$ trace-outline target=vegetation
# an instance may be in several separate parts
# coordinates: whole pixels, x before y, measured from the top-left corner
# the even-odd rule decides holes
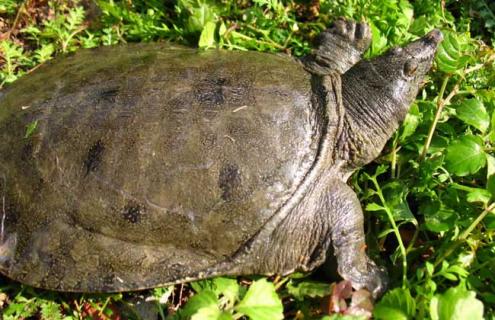
[[[5,319],[137,319],[147,313],[154,313],[161,319],[239,319],[245,317],[253,319],[367,319],[372,314],[377,319],[495,319],[495,69],[495,4],[487,0],[458,1],[398,0],[222,0],[180,0],[176,2],[156,0],[101,0],[96,3],[79,0],[0,0],[0,84],[7,85],[57,55],[85,48],[134,41],[160,41],[164,39],[204,49],[213,48],[283,52],[297,56],[308,54],[313,38],[339,15],[366,21],[372,26],[373,42],[365,56],[370,57],[422,35],[434,27],[440,28],[445,36],[431,73],[402,126],[389,142],[377,160],[352,176],[350,183],[359,194],[366,212],[369,253],[387,269],[391,277],[390,291],[372,307],[369,297],[363,292],[351,293],[347,283],[329,285],[301,275],[288,277],[236,279],[222,278],[134,293],[99,295],[55,293],[23,286],[4,278],[0,278],[0,311]]]

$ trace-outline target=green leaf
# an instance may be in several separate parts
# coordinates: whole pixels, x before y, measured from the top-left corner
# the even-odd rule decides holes
[[[217,8],[213,1],[187,0],[178,1],[178,5],[184,8],[188,15],[187,23],[186,27],[189,32],[194,33],[202,31],[209,22],[215,22],[217,14]]]
[[[463,320],[467,319],[472,320],[479,320],[483,319],[483,303],[476,298],[476,293],[473,291],[468,291],[460,286],[458,287],[448,289],[445,293],[436,295],[432,299],[430,305],[430,312],[432,320]]]
[[[217,295],[218,296],[222,294],[225,298],[226,297],[229,301],[234,302],[238,299],[239,293],[239,285],[235,279],[226,278],[224,277],[218,277],[213,279],[214,290]]]
[[[388,183],[382,188],[386,203],[392,211],[395,221],[407,221],[417,225],[417,221],[410,209],[406,199],[408,192],[407,187],[402,183],[398,181],[393,181]]]
[[[326,283],[311,281],[306,281],[295,283],[291,280],[287,285],[288,292],[298,300],[302,301],[306,297],[316,298],[317,297],[323,297],[328,295],[332,292],[330,285]]]
[[[417,104],[415,102],[410,108],[409,112],[403,122],[401,126],[401,132],[399,140],[402,142],[404,142],[406,138],[412,135],[416,130],[420,121],[420,114],[419,109]]]
[[[448,73],[453,73],[463,68],[466,64],[469,58],[469,56],[464,55],[464,48],[460,45],[458,36],[452,32],[444,31],[444,39],[439,46],[437,50],[436,59],[437,65],[441,71]]]
[[[244,314],[254,320],[268,320],[283,319],[283,308],[282,303],[275,290],[275,288],[272,283],[263,278],[252,283],[243,299],[235,308],[239,312]]]
[[[376,203],[368,203],[366,207],[366,211],[378,211],[385,210],[385,208],[383,206],[379,205]]]
[[[472,192],[471,190],[467,195],[467,201],[471,203],[475,203],[477,202],[482,203],[486,205],[488,204],[491,198],[491,193],[487,190],[479,188],[472,188]]]
[[[41,314],[43,319],[58,320],[62,320],[63,318],[60,309],[62,308],[57,303],[49,301],[47,301],[41,305]]]
[[[196,294],[189,299],[182,312],[181,315],[184,315],[186,317],[190,317],[199,311],[199,310],[204,308],[212,310],[214,309],[218,309],[218,300],[216,294],[210,290],[206,289]]]
[[[203,291],[203,290],[207,290],[214,291],[215,288],[212,279],[204,279],[206,280],[201,280],[193,282],[190,283],[191,286],[196,293],[199,293]]]
[[[199,40],[198,46],[201,48],[205,49],[210,48],[215,46],[215,35],[216,23],[212,22],[207,22],[204,27],[201,33]]]
[[[486,162],[486,155],[483,149],[483,142],[480,137],[471,135],[466,135],[452,142],[447,148],[446,158],[445,158],[447,170],[459,176],[464,176],[475,173],[485,166]]]
[[[490,119],[489,115],[482,102],[477,99],[476,98],[463,100],[456,108],[456,116],[460,119],[467,124],[472,126],[484,133],[488,128],[490,123]]]
[[[425,225],[427,229],[433,232],[442,232],[447,231],[453,228],[458,218],[458,214],[453,210],[442,206],[435,212],[429,213],[425,212]]]
[[[415,302],[412,297],[408,289],[396,288],[386,293],[380,302],[375,305],[373,312],[373,316],[377,319],[382,319],[387,320],[391,319],[398,320],[403,320],[414,319],[416,308]]]
[[[370,26],[372,35],[371,50],[372,55],[376,55],[382,52],[386,46],[387,44],[387,38],[381,33],[380,29],[376,27],[374,23],[371,21],[369,21]]]

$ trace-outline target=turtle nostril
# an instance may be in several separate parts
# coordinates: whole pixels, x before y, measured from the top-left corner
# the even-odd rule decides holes
[[[443,39],[443,36],[440,30],[436,29],[434,29],[428,33],[425,37],[426,39],[431,41],[435,43],[436,44],[440,43]]]

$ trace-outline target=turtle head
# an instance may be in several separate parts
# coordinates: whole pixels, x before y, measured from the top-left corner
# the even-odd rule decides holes
[[[373,160],[381,151],[386,142],[398,127],[400,122],[404,119],[422,84],[425,76],[430,69],[437,48],[442,39],[441,31],[433,30],[423,37],[403,47],[394,48],[382,55],[367,61],[361,61],[346,72],[342,77],[342,95],[346,116],[344,132],[345,139],[340,139],[340,145],[338,149],[341,157],[345,159],[351,167],[356,168]]]
[[[375,58],[369,61],[370,71],[369,75],[375,79],[373,82],[377,82],[381,94],[388,96],[396,102],[396,107],[401,106],[406,113],[410,105],[414,100],[418,91],[421,86],[425,76],[430,69],[438,45],[442,39],[442,35],[440,31],[435,29],[423,37],[413,42],[402,48],[398,47],[393,48],[383,55]]]

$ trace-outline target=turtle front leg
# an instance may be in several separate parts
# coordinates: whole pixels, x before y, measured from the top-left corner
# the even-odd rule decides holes
[[[303,62],[308,70],[314,74],[325,75],[333,71],[337,71],[340,75],[344,73],[360,60],[363,52],[369,47],[371,40],[371,33],[369,25],[365,23],[357,23],[353,21],[339,18],[332,27],[320,33],[318,41],[317,48],[308,56],[303,58]]]
[[[366,246],[365,241],[362,210],[360,204],[356,195],[351,188],[341,181],[338,181],[332,184],[331,190],[328,194],[331,213],[331,223],[332,221],[331,235],[334,251],[338,265],[338,273],[345,279],[350,281],[355,289],[365,288],[369,290],[375,298],[379,296],[386,290],[388,279],[384,269],[378,267],[365,253]]]

